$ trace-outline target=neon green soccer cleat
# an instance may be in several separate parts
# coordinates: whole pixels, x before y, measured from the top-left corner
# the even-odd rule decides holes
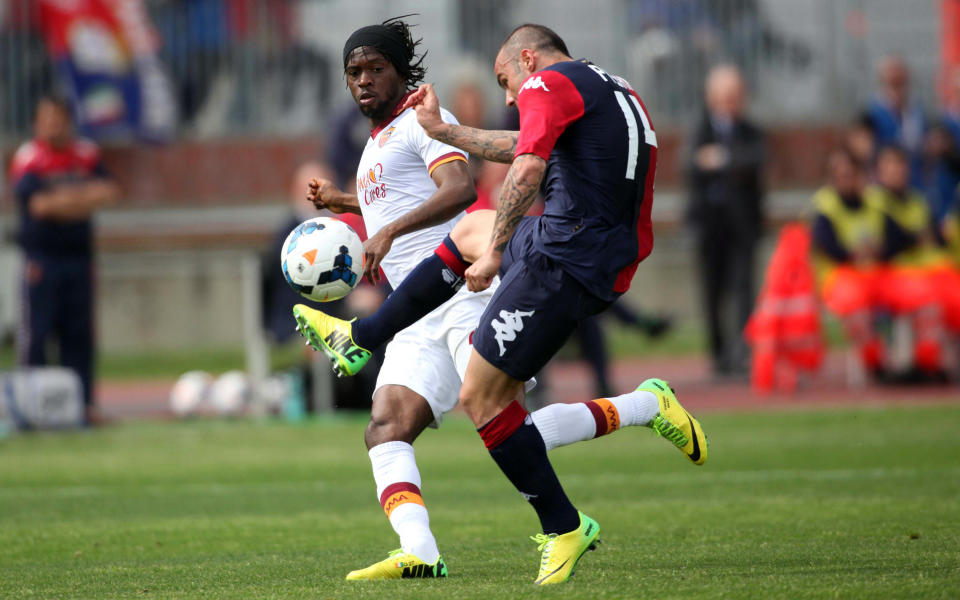
[[[445,578],[447,574],[447,568],[441,556],[432,564],[427,564],[414,555],[405,553],[400,548],[389,553],[388,558],[364,569],[352,571],[346,576],[346,580],[351,581],[391,579],[420,578]]]
[[[659,400],[660,411],[650,424],[651,428],[659,435],[670,441],[678,448],[696,465],[702,465],[706,461],[708,452],[708,442],[699,422],[683,408],[677,399],[673,390],[665,380],[653,378],[643,382],[636,390],[648,391],[654,394]]]
[[[541,552],[541,561],[538,576],[534,583],[538,585],[544,585],[562,583],[568,580],[572,575],[579,559],[586,551],[595,549],[598,542],[599,526],[593,519],[580,512],[580,526],[576,530],[563,534],[538,534],[530,538],[539,544],[537,549]]]
[[[371,352],[355,344],[352,338],[352,322],[336,318],[301,304],[293,306],[293,313],[298,325],[297,330],[307,338],[308,342],[314,349],[324,352],[333,364],[333,370],[339,376],[357,374],[365,365],[371,356]]]

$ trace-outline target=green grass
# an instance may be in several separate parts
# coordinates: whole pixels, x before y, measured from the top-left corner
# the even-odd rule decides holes
[[[674,449],[645,430],[632,430],[551,453],[571,499],[601,523],[604,544],[584,558],[573,581],[559,588],[537,589],[530,586],[538,557],[528,536],[538,530],[535,516],[497,470],[467,421],[454,418],[417,442],[424,494],[451,576],[447,581],[343,582],[344,573],[379,559],[397,543],[377,503],[361,438],[363,418],[338,418],[300,424],[233,422],[131,424],[90,432],[13,436],[0,442],[0,597],[7,598],[609,598],[949,598],[960,588],[960,406],[914,408],[706,414],[703,420],[711,441],[711,459],[704,468],[693,467]]]

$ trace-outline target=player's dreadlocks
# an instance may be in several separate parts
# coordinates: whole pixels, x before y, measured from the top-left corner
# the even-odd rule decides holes
[[[354,32],[348,39],[344,47],[343,56],[344,67],[345,69],[351,52],[359,47],[366,46],[374,48],[386,57],[393,65],[409,89],[415,88],[425,78],[426,70],[423,64],[427,52],[417,56],[416,49],[422,43],[422,38],[414,39],[410,30],[410,26],[401,19],[415,15],[415,13],[391,18],[378,25],[366,26]]]
[[[423,64],[427,51],[417,57],[416,48],[422,43],[422,37],[414,40],[408,24],[401,20],[407,17],[418,16],[417,12],[392,18],[381,23],[386,27],[400,36],[404,41],[406,64],[394,64],[398,72],[404,79],[408,88],[416,88],[424,79],[426,75],[426,68]]]

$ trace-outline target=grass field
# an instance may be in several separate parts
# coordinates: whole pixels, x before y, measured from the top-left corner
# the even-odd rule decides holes
[[[702,418],[711,442],[711,459],[703,469],[691,466],[677,451],[645,430],[633,430],[552,453],[555,465],[576,505],[601,522],[603,545],[583,558],[575,578],[562,587],[538,589],[530,585],[539,555],[527,537],[538,530],[534,514],[496,469],[466,420],[453,419],[418,442],[424,494],[451,574],[447,581],[343,583],[345,572],[378,559],[397,544],[376,500],[361,439],[362,418],[331,419],[303,424],[220,422],[129,424],[92,432],[16,436],[0,441],[0,597],[7,598],[586,598],[957,598],[960,584],[960,406],[709,413]]]

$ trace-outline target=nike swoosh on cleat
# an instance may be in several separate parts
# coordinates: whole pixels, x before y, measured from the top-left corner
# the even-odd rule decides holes
[[[568,561],[569,563],[569,558],[563,562],[559,567],[550,573],[542,577],[534,582],[535,584],[539,584],[550,577],[555,574],[563,568]]]
[[[684,411],[687,417],[690,424],[691,430],[691,437],[693,441],[693,451],[689,456],[695,463],[700,457],[700,450],[699,446],[696,432],[693,421],[689,414]]]

